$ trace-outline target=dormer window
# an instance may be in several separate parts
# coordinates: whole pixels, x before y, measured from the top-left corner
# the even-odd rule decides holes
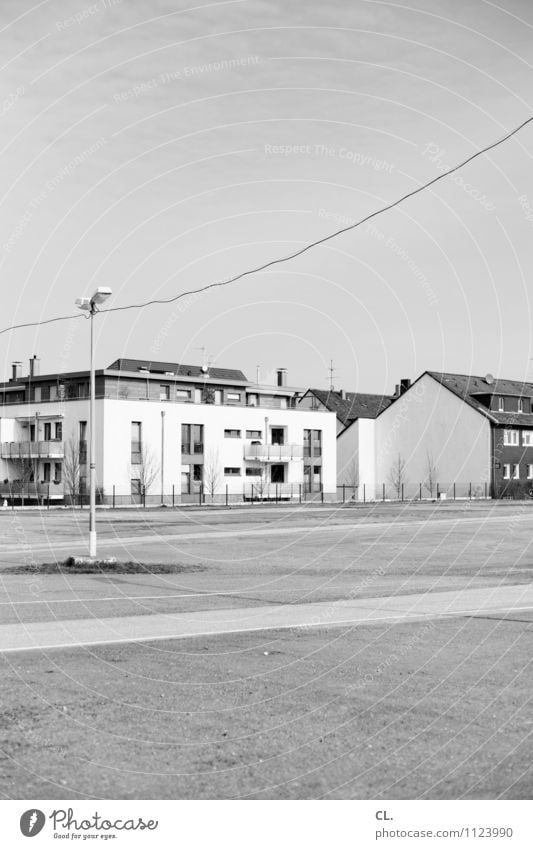
[[[505,410],[505,406],[504,399],[503,397],[499,397],[498,400],[498,411],[500,412],[504,412]]]

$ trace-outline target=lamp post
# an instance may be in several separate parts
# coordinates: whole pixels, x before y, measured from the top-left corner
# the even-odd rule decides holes
[[[109,287],[98,287],[96,291],[91,298],[80,297],[75,301],[78,308],[89,312],[90,316],[90,399],[89,422],[89,435],[90,505],[89,528],[89,557],[95,557],[97,550],[96,525],[96,446],[95,423],[95,378],[94,355],[94,316],[101,304],[113,293]]]

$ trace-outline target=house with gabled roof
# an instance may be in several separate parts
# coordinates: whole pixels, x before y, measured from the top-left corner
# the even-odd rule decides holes
[[[394,396],[380,394],[358,393],[354,392],[316,389],[311,388],[306,391],[299,401],[299,407],[317,410],[323,409],[335,413],[337,418],[337,434],[341,432],[359,418],[374,419],[392,402]]]
[[[452,495],[490,494],[494,497],[521,497],[533,494],[533,383],[495,378],[491,375],[482,376],[426,371],[377,417],[375,428],[375,464],[373,482],[369,473],[369,489],[378,495],[397,480],[399,471],[406,496],[414,497],[417,489],[427,497],[431,485],[431,494]]]

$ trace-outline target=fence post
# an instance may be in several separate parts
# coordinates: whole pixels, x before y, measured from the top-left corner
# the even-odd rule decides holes
[[[324,501],[324,489],[322,481],[320,485],[321,489],[321,502],[323,505]]]
[[[278,502],[278,485],[276,482],[275,487],[275,503],[277,506]]]
[[[226,484],[225,489],[225,503],[227,507],[228,505],[228,484]]]
[[[299,487],[299,504],[303,503],[302,502],[302,485],[300,482]]]
[[[199,504],[201,507],[202,503],[202,487],[200,484],[199,491]]]
[[[345,484],[342,485],[343,495],[343,505],[345,502]]]
[[[422,499],[422,483],[420,483],[419,486],[419,500],[421,503]]]
[[[48,483],[47,496],[47,508],[49,511],[50,507],[50,486]]]
[[[485,501],[487,498],[487,484],[486,480],[484,484],[485,496]]]
[[[172,488],[172,505],[174,508],[175,504],[175,486],[173,483]]]
[[[436,492],[437,502],[439,499],[439,484],[437,481],[436,488]]]
[[[385,501],[385,485],[383,482],[382,487],[382,499],[384,503]]]
[[[401,487],[401,500],[403,503],[404,499],[404,485],[402,482]]]
[[[455,502],[456,498],[456,485],[454,481],[453,488],[453,499]]]
[[[472,485],[470,481],[469,486],[469,498],[471,501],[472,497]]]
[[[363,501],[365,505],[366,503],[366,484],[363,484]]]
[[[254,486],[255,485],[251,484],[251,503],[253,507],[254,499]]]
[[[116,494],[115,485],[113,485],[113,489],[112,506],[114,510],[116,506]]]

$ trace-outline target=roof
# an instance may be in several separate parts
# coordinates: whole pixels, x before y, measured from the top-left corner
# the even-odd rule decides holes
[[[493,379],[488,383],[485,377],[428,371],[429,375],[479,412],[491,419],[495,423],[504,425],[521,424],[533,426],[533,414],[506,412],[501,412],[490,410],[480,402],[479,397],[486,395],[497,395],[533,398],[533,383],[503,379]]]
[[[247,378],[242,371],[234,369],[216,368],[210,366],[208,373],[204,373],[200,366],[175,363],[143,360],[123,358],[119,358],[108,366],[108,370],[115,371],[136,372],[142,369],[148,369],[150,372],[164,374],[170,372],[177,376],[192,376],[192,377],[217,379],[223,381],[232,381],[247,382]]]
[[[347,426],[353,421],[359,418],[375,418],[392,403],[392,396],[349,392],[341,393],[337,391],[314,389],[309,389],[328,410],[334,412],[343,425]]]

